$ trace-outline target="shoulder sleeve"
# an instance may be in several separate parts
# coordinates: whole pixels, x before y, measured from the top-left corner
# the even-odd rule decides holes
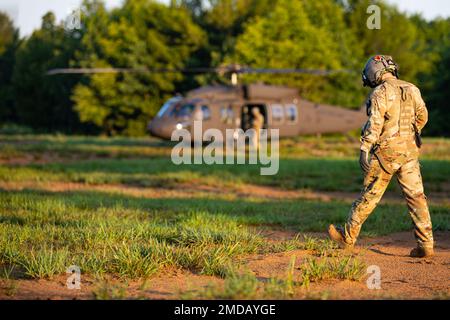
[[[412,91],[413,99],[415,103],[415,122],[416,126],[419,131],[420,132],[428,121],[428,112],[425,103],[422,98],[420,91],[417,87],[413,86],[412,87]]]

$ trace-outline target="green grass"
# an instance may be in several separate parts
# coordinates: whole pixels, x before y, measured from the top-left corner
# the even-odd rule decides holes
[[[14,296],[16,293],[18,288],[18,284],[14,280],[14,271],[15,267],[12,265],[2,265],[4,266],[0,266],[0,279],[3,280],[2,287],[7,296]]]
[[[126,284],[111,283],[107,280],[103,280],[99,282],[93,291],[93,295],[96,300],[122,300],[127,298],[126,288]]]
[[[158,139],[147,137],[136,138],[118,137],[67,136],[61,135],[6,135],[0,134],[0,152],[1,158],[8,158],[12,156],[27,154],[39,155],[46,153],[66,157],[89,158],[93,156],[102,157],[128,158],[133,157],[165,157],[170,154],[171,149],[175,143],[170,141],[162,141]],[[303,136],[280,140],[280,153],[283,158],[339,158],[356,159],[359,146],[357,135],[351,140],[344,136],[334,135],[320,138],[309,136]],[[450,140],[443,138],[425,138],[421,157],[428,159],[443,160],[450,160]]]
[[[289,269],[286,279],[271,278],[264,281],[260,280],[250,271],[239,272],[232,268],[227,271],[223,284],[219,284],[211,283],[203,290],[192,289],[180,292],[180,297],[183,299],[266,299],[285,299],[291,297],[294,289],[293,274],[294,267],[293,265],[288,268],[292,269],[290,277],[289,274]]]
[[[329,242],[309,239],[295,239],[268,244],[262,236],[253,230],[254,226],[277,226],[301,232],[314,231],[324,231],[329,223],[341,223],[345,220],[349,207],[348,203],[292,200],[278,201],[230,201],[211,199],[157,199],[131,198],[119,195],[89,192],[58,193],[29,191],[4,192],[0,193],[0,262],[21,267],[26,275],[37,278],[50,277],[55,274],[64,272],[65,267],[74,264],[80,266],[83,272],[98,275],[111,273],[126,278],[144,278],[152,275],[166,267],[185,268],[209,275],[225,276],[229,263],[245,253],[285,251],[301,248],[309,250],[321,257],[332,246]],[[404,205],[381,205],[363,227],[363,235],[378,235],[412,229]],[[435,230],[449,230],[448,207],[435,206],[431,208]]]
[[[0,136],[0,160],[10,161],[26,156],[49,162],[42,164],[6,164],[0,166],[0,182],[18,183],[25,182],[76,182],[87,185],[122,184],[137,187],[187,188],[192,185],[212,186],[225,192],[205,196],[195,193],[185,198],[142,198],[97,191],[50,192],[33,189],[33,184],[23,191],[0,190],[0,267],[7,266],[26,277],[46,278],[65,273],[66,266],[79,265],[83,273],[99,277],[111,275],[125,279],[148,278],[168,268],[188,269],[203,274],[229,278],[231,265],[236,266],[243,255],[255,253],[284,252],[299,249],[306,249],[316,261],[304,266],[308,282],[331,274],[335,277],[356,277],[358,268],[351,261],[331,262],[321,265],[320,259],[333,259],[334,245],[329,241],[299,236],[289,240],[269,241],[257,230],[277,228],[297,232],[324,232],[330,223],[342,223],[347,217],[350,206],[349,202],[337,201],[326,202],[296,199],[226,198],[227,191],[250,184],[268,186],[284,189],[307,189],[322,191],[357,191],[361,188],[362,176],[354,155],[358,145],[339,136],[322,139],[305,138],[282,140],[282,156],[279,173],[274,176],[260,176],[258,165],[225,165],[221,166],[193,165],[174,166],[168,157],[172,144],[153,139],[105,138],[53,136]],[[385,235],[394,232],[412,230],[405,204],[381,204],[366,222],[361,236]],[[448,164],[449,144],[447,140],[433,139],[427,141],[436,147],[436,159],[428,153],[422,167],[426,190],[448,192],[450,169]],[[449,205],[430,205],[434,230],[450,230]],[[273,281],[264,289],[287,297],[292,290],[292,276],[288,282]],[[254,280],[246,279],[228,278],[229,292],[224,296],[234,296],[233,292],[241,292],[242,297],[251,296],[235,282],[250,283]],[[121,296],[117,292],[99,288],[98,298]]]
[[[159,187],[172,188],[195,181],[196,184],[208,185],[218,187],[235,187],[240,185],[251,184],[270,186],[286,189],[306,189],[328,191],[359,191],[361,187],[363,178],[356,160],[334,159],[280,159],[280,169],[277,175],[271,176],[263,176],[259,174],[260,166],[253,165],[173,165],[168,158],[156,158],[154,159],[112,159],[80,161],[71,163],[55,163],[36,165],[12,166],[0,166],[0,181],[47,181],[75,182],[89,184],[123,184],[139,187]],[[445,191],[448,186],[450,174],[449,161],[431,160],[423,160],[422,165],[422,172],[426,191]],[[398,189],[397,183],[393,180],[388,189]]]
[[[366,265],[356,257],[341,255],[331,258],[325,257],[319,258],[309,257],[299,266],[296,265],[296,255],[292,256],[284,277],[280,278],[275,278],[259,279],[250,271],[239,272],[232,268],[227,272],[223,284],[211,284],[201,291],[195,290],[189,290],[180,293],[183,299],[196,299],[200,298],[205,299],[288,299],[294,296],[298,288],[308,288],[312,282],[316,282],[327,279],[335,279],[356,281],[360,281],[366,273]]]
[[[309,137],[302,137],[281,140],[280,170],[276,176],[260,176],[260,165],[174,165],[170,160],[170,154],[173,143],[150,138],[124,138],[49,136],[8,136],[0,135],[0,159],[19,159],[24,156],[30,156],[37,161],[47,161],[43,164],[15,165],[0,165],[0,181],[47,181],[75,182],[89,184],[124,184],[139,187],[162,187],[171,188],[190,183],[219,187],[233,187],[251,184],[270,186],[286,189],[307,189],[323,191],[360,191],[363,177],[357,161],[358,142],[350,142],[344,137],[328,137],[320,139]],[[421,164],[426,191],[448,191],[450,172],[450,140],[434,138],[425,140]],[[393,181],[388,189],[399,189]]]
[[[36,278],[50,277],[57,273],[62,273],[66,266],[76,264],[85,272],[97,275],[110,273],[125,277],[134,278],[147,277],[168,266],[192,269],[209,275],[223,275],[226,266],[232,258],[239,254],[255,252],[264,245],[263,239],[235,221],[219,214],[212,215],[199,211],[188,211],[183,214],[177,213],[167,214],[163,211],[140,208],[127,208],[121,204],[116,204],[110,207],[101,205],[102,200],[93,206],[83,200],[90,197],[77,198],[74,203],[67,202],[63,196],[59,198],[20,193],[14,194],[2,192],[0,196],[2,214],[0,228],[0,262],[20,266],[26,275]]]
[[[366,265],[356,258],[349,256],[345,257],[340,257],[320,259],[307,259],[300,268],[300,282],[302,286],[308,287],[311,282],[315,282],[327,279],[344,279],[356,281],[362,278],[366,271]]]

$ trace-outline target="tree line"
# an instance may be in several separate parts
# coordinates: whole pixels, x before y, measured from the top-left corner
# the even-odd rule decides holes
[[[226,81],[219,74],[188,75],[179,73],[127,73],[47,76],[46,71],[53,68],[77,67],[180,68],[215,66],[232,63],[264,68],[351,69],[356,73],[335,74],[331,76],[295,75],[242,75],[242,83],[260,81],[297,87],[302,96],[313,101],[339,105],[350,108],[360,108],[369,89],[361,87],[360,72],[369,56],[380,53],[392,55],[399,65],[401,78],[419,85],[429,109],[430,119],[425,134],[449,136],[449,113],[444,109],[449,105],[450,41],[450,19],[437,18],[429,22],[419,15],[409,15],[383,1],[355,0],[173,0],[168,4],[147,0],[125,0],[120,7],[108,10],[101,0],[84,0],[81,6],[81,27],[70,30],[50,12],[42,16],[42,25],[29,36],[23,38],[6,13],[0,13],[0,125],[13,123],[29,127],[38,132],[54,132],[137,136],[145,134],[146,123],[156,114],[163,101],[178,92],[184,92],[201,85]],[[375,3],[381,8],[381,29],[367,28],[368,6]]]

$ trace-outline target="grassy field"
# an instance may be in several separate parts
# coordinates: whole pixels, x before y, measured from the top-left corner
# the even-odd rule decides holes
[[[329,278],[359,280],[364,266],[357,257],[333,254],[335,247],[328,241],[307,237],[304,233],[323,232],[330,223],[342,223],[347,216],[350,204],[346,199],[327,200],[296,198],[270,198],[249,192],[244,197],[237,191],[260,187],[279,192],[306,190],[325,193],[356,192],[361,188],[362,176],[356,160],[359,143],[344,137],[298,138],[281,141],[280,172],[274,176],[260,176],[258,165],[175,165],[170,162],[170,151],[173,144],[152,139],[72,137],[62,136],[0,136],[0,261],[3,277],[47,279],[63,274],[68,266],[75,264],[86,274],[96,279],[112,276],[124,281],[150,278],[172,269],[188,270],[198,274],[225,278],[225,283],[219,288],[211,287],[186,298],[199,297],[226,298],[289,297],[295,285],[306,286],[311,282]],[[426,191],[437,195],[442,201],[431,204],[434,230],[450,231],[450,141],[443,139],[425,139],[422,167]],[[283,280],[272,279],[263,285],[253,274],[238,271],[241,258],[249,255],[279,253],[298,249],[309,250],[312,255],[299,266],[300,280],[292,281],[294,265]],[[362,237],[379,236],[412,229],[403,203],[389,202],[380,205],[364,226]],[[300,234],[288,239],[272,239],[265,236],[268,230],[280,230]],[[94,295],[98,298],[108,296],[106,289]],[[396,183],[392,183],[389,190],[397,193]],[[136,190],[149,192],[140,195]],[[128,194],[119,190],[133,190]]]

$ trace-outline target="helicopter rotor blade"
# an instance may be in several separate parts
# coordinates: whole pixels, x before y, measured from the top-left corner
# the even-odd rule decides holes
[[[168,68],[59,68],[48,70],[45,75],[71,74],[95,74],[118,73],[213,73],[220,72],[219,68],[199,67],[201,68],[172,69]]]
[[[129,69],[123,68],[58,68],[54,69],[51,69],[46,72],[46,75],[68,74],[86,74],[105,73],[115,73],[126,72],[130,72]]]
[[[339,73],[349,73],[353,71],[349,70],[344,70],[346,69],[338,70],[331,70],[309,69],[287,68],[244,68],[236,72],[240,73],[253,74],[296,74],[294,73],[301,74],[324,75],[329,75]]]
[[[229,66],[209,67],[179,68],[110,68],[112,67],[104,68],[57,68],[46,71],[46,75],[71,74],[96,74],[119,73],[181,73],[190,74],[213,73],[224,74],[228,73],[245,74],[301,74],[324,75],[329,75],[339,73],[351,73],[351,70],[330,70],[310,69],[288,68],[253,68],[236,65],[227,65]]]

